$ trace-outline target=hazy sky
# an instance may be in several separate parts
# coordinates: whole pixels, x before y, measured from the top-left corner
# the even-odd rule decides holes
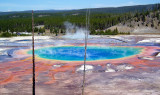
[[[160,3],[160,0],[0,0],[0,11],[16,11],[31,10],[33,9],[36,10],[55,9],[59,9],[57,10],[64,9],[76,9],[89,8],[106,7],[113,7],[122,6],[137,5],[152,4],[156,3]]]

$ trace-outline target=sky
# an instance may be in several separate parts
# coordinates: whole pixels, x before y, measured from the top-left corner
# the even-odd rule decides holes
[[[151,4],[160,3],[160,0],[0,0],[0,11],[3,12],[16,11],[33,10],[47,10],[54,9],[59,10],[76,9],[91,8],[108,7],[114,7],[125,6],[136,5],[140,5]]]

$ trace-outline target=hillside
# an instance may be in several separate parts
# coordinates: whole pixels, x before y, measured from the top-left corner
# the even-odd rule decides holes
[[[132,32],[136,29],[144,27],[144,29],[146,29],[145,27],[150,28],[148,29],[149,31],[151,27],[151,30],[155,29],[154,32],[157,28],[158,31],[160,29],[159,24],[159,14],[160,6],[159,4],[156,4],[152,5],[147,5],[129,6],[114,8],[98,8],[90,9],[91,13],[90,18],[90,28],[91,34],[96,35],[106,35],[111,34],[115,35],[118,34],[118,30],[120,32]],[[44,10],[43,12],[41,11],[35,11],[34,16],[35,20],[35,26],[43,25],[44,27],[39,29],[35,27],[35,32],[38,32],[43,33],[47,31],[51,33],[63,33],[63,35],[66,31],[65,30],[66,28],[64,24],[67,21],[79,27],[85,28],[86,24],[86,9],[82,9],[80,10],[65,10],[65,12],[60,11],[56,13],[52,13],[52,10],[48,11]],[[0,32],[12,32],[10,33],[19,32],[31,32],[32,30],[32,26],[31,11],[27,11],[26,13],[20,13],[5,15],[1,15],[0,18]],[[103,32],[107,29],[111,29],[112,31]],[[47,12],[49,13],[44,13]],[[101,32],[96,32],[99,31]]]
[[[134,12],[138,11],[140,12],[148,10],[151,10],[155,8],[156,6],[156,4],[151,4],[147,5],[142,5],[128,6],[118,7],[114,7],[98,8],[92,8],[89,10],[93,13],[121,13]],[[66,13],[82,13],[86,12],[87,9],[79,9],[75,10],[36,10],[33,12],[38,13],[63,13],[61,12]],[[0,12],[0,15],[8,15],[12,14],[25,13],[30,13],[33,11],[29,10],[27,11],[21,11],[5,12]]]
[[[151,4],[147,5],[140,5],[130,6],[116,7],[101,8],[92,8],[90,9],[92,13],[93,12],[94,14],[94,12],[99,13],[123,13],[134,12],[138,12],[136,11],[140,12],[154,9],[156,6],[156,4]],[[83,10],[79,10],[82,11],[86,11],[86,9],[81,9]]]
[[[109,28],[107,28],[113,30],[117,28],[120,32],[130,32],[134,34],[140,33],[138,34],[145,33],[149,34],[152,33],[160,33],[159,30],[160,32],[160,10],[155,10],[153,11],[152,11],[148,12],[150,11],[140,13],[136,13],[134,17],[126,21],[124,21],[116,25]]]
[[[46,13],[57,13],[62,12],[73,11],[71,10],[34,10],[34,13],[43,13],[41,14]],[[3,15],[1,16],[6,15],[13,15],[17,14],[21,13],[19,14],[24,13],[32,13],[32,10],[27,10],[29,11],[18,11],[4,12],[0,12],[0,15]]]

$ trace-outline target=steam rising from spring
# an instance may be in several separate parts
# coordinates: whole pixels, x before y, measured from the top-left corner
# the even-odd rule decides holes
[[[89,30],[85,29],[86,28],[81,28],[77,26],[76,26],[73,24],[69,22],[64,22],[64,23],[66,30],[66,36],[65,34],[64,38],[73,39],[85,39],[85,33],[87,32],[89,35]],[[90,34],[88,37],[89,38],[91,38]]]

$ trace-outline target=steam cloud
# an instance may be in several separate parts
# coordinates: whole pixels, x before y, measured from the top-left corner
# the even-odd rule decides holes
[[[89,31],[84,28],[81,28],[76,26],[69,22],[64,22],[64,23],[66,30],[66,36],[65,34],[64,38],[75,39],[84,39],[85,38],[85,34],[86,32],[89,33]],[[89,38],[92,36],[88,36]]]

